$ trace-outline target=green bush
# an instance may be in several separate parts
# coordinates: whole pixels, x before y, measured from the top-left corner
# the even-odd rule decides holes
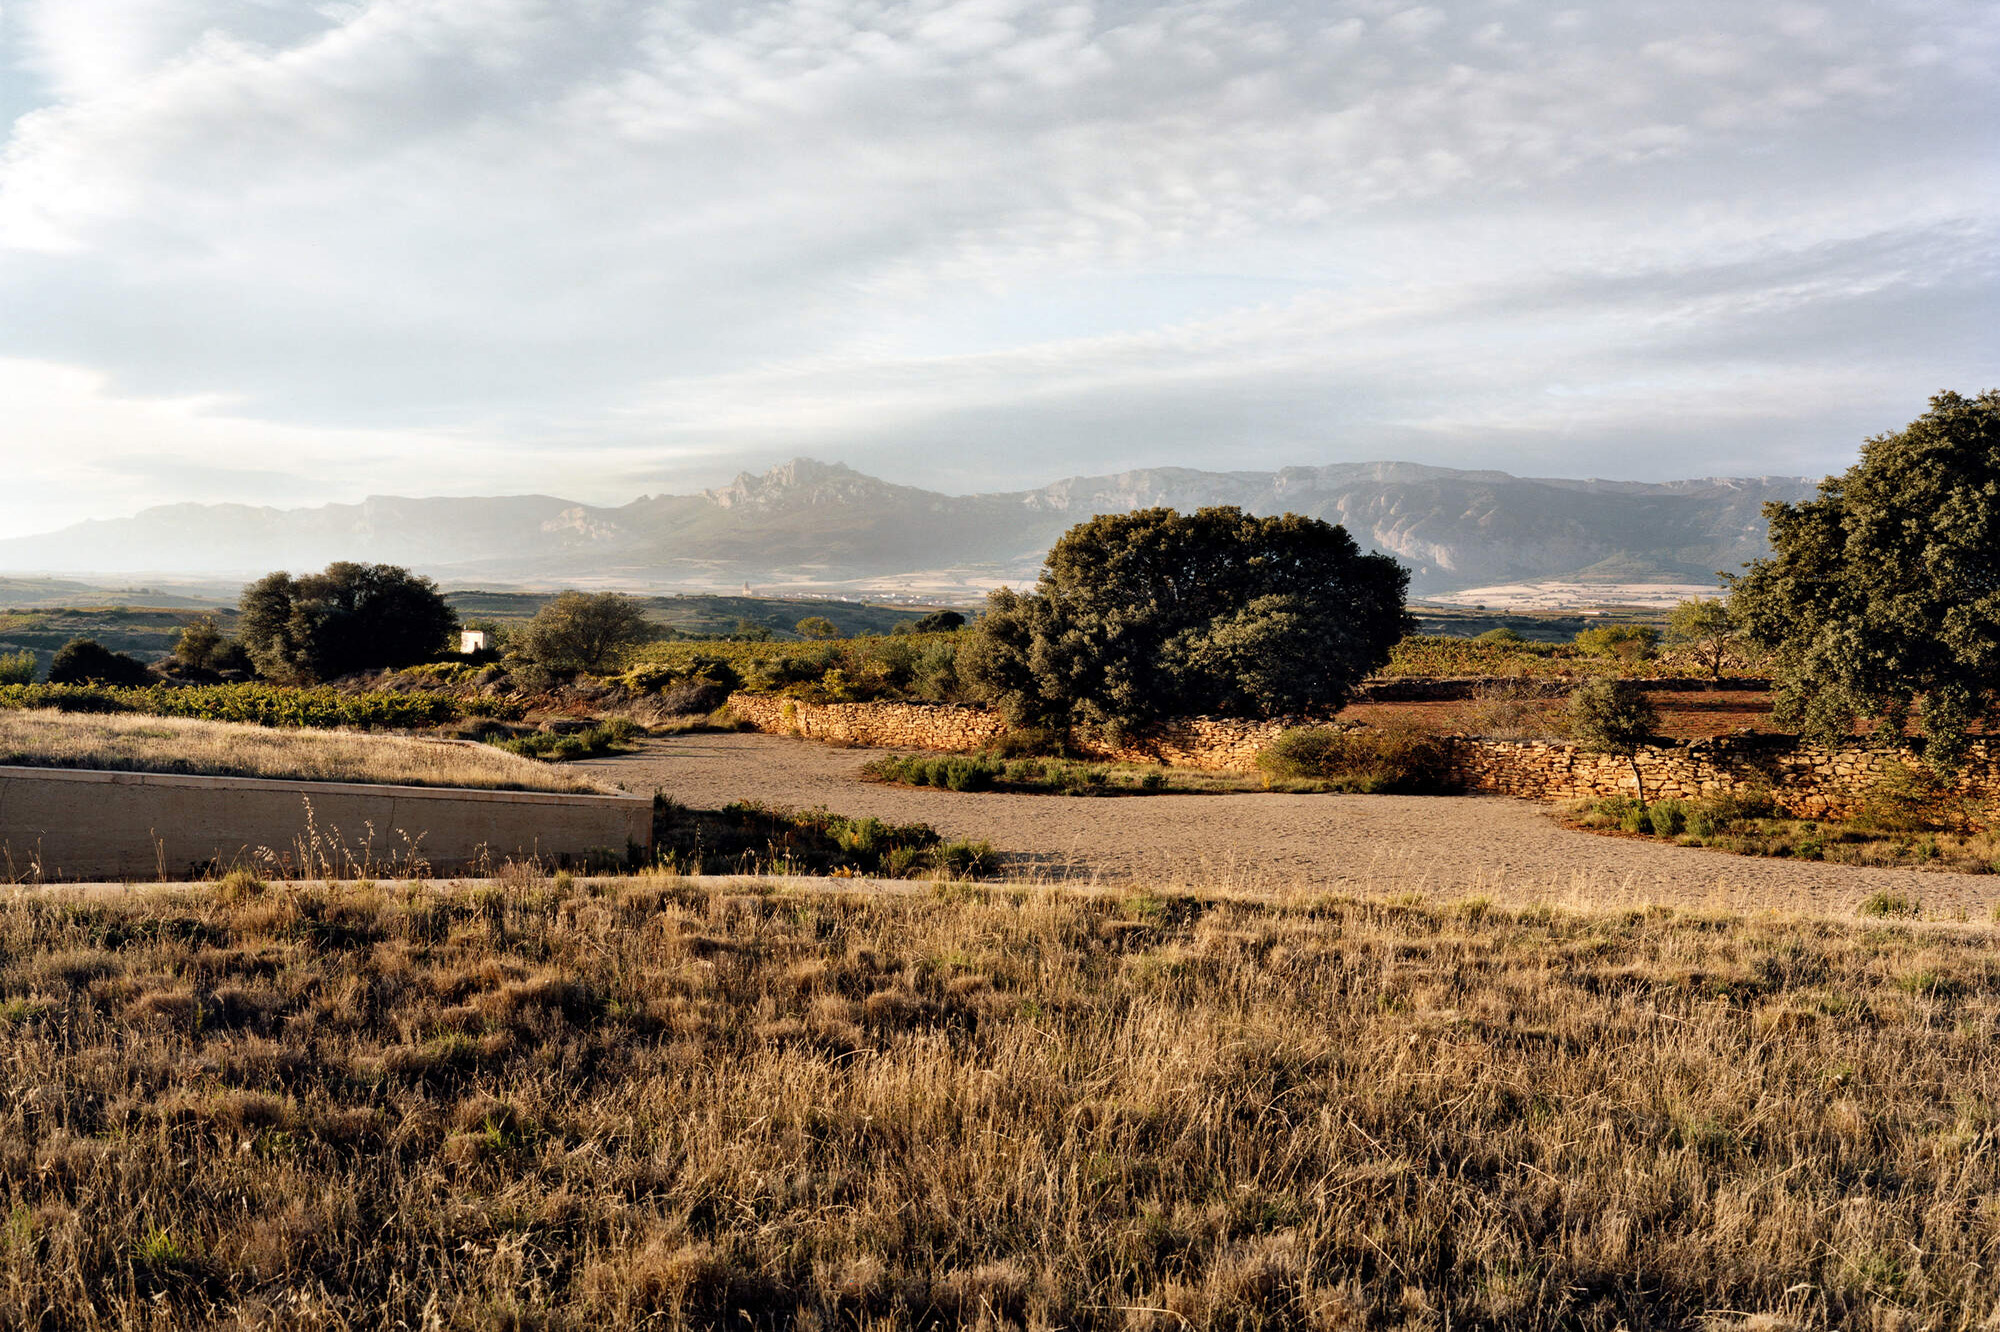
[[[1682,801],[1675,798],[1653,802],[1647,809],[1649,827],[1653,835],[1664,838],[1679,836],[1687,827],[1688,806]]]
[[[33,684],[36,672],[36,658],[32,651],[23,650],[18,652],[0,654],[0,686]]]
[[[1654,656],[1661,636],[1658,630],[1650,626],[1614,624],[1594,627],[1580,631],[1574,637],[1574,645],[1588,656],[1631,662],[1646,660]]]
[[[620,717],[583,730],[560,734],[541,732],[495,742],[495,747],[521,756],[556,762],[567,762],[623,751],[632,739],[643,733],[643,728]]]
[[[959,756],[889,756],[875,760],[864,767],[864,775],[880,780],[919,786],[929,786],[961,792],[989,790],[1007,769],[996,760],[982,755],[973,757]]]

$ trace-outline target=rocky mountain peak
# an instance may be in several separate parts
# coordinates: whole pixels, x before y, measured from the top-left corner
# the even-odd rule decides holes
[[[827,463],[801,456],[760,474],[740,473],[729,486],[704,492],[704,497],[721,509],[751,508],[780,509],[831,503],[849,503],[874,499],[886,493],[902,489],[856,471],[842,463]]]

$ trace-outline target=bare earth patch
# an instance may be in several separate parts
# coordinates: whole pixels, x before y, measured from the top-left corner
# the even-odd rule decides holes
[[[647,742],[635,753],[585,762],[578,767],[642,795],[658,790],[683,805],[713,809],[734,800],[930,824],[944,837],[990,840],[1018,876],[1141,881],[1255,891],[1326,890],[1383,895],[1418,892],[1434,900],[1484,895],[1497,901],[1587,906],[1654,903],[1682,908],[1848,915],[1872,893],[1889,892],[1918,899],[1926,917],[1986,919],[2000,899],[2000,877],[1765,860],[1565,830],[1544,806],[1498,797],[1288,795],[1269,793],[1101,799],[891,787],[862,780],[861,765],[882,751],[838,748],[761,734],[703,734]]]
[[[481,745],[319,729],[277,729],[244,724],[116,714],[85,714],[25,709],[0,711],[0,765],[132,771],[294,780],[597,794],[602,789],[574,771],[526,759]]]

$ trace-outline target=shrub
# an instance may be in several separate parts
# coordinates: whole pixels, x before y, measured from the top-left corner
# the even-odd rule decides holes
[[[814,641],[820,641],[836,639],[842,637],[842,632],[836,624],[826,617],[816,615],[805,617],[798,621],[794,627],[795,632],[802,638]]]
[[[1653,835],[1664,838],[1677,837],[1686,829],[1688,820],[1688,807],[1683,801],[1670,799],[1654,802],[1647,810],[1649,828]]]
[[[124,687],[144,686],[154,679],[144,663],[128,655],[111,651],[91,638],[76,638],[67,643],[54,654],[48,677],[50,684],[97,685]]]
[[[1564,717],[1556,711],[1549,696],[1526,681],[1502,680],[1481,684],[1469,700],[1457,710],[1459,726],[1468,733],[1491,738],[1519,739],[1545,737],[1562,733],[1568,729]]]
[[[33,684],[36,672],[36,659],[33,651],[23,650],[11,653],[0,653],[0,686]]]
[[[1574,638],[1575,646],[1590,656],[1633,662],[1649,659],[1653,656],[1660,639],[1659,630],[1643,625],[1603,625],[1579,631]]]
[[[1474,641],[1484,643],[1509,644],[1519,644],[1527,641],[1518,632],[1509,627],[1501,626],[1476,635]]]
[[[542,732],[494,742],[495,747],[526,757],[558,762],[573,761],[621,751],[630,747],[630,741],[644,732],[642,727],[620,717],[580,731],[557,734]]]
[[[1879,890],[1864,898],[1857,908],[1857,914],[1873,917],[1914,917],[1920,912],[1920,905],[1915,898],[1885,890]]]
[[[1440,791],[1447,785],[1450,752],[1448,739],[1413,724],[1341,729],[1330,727],[1293,728],[1282,733],[1258,757],[1258,765],[1268,779],[1325,781],[1361,793],[1415,793]]]

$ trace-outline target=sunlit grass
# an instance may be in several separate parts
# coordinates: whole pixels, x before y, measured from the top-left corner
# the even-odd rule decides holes
[[[286,779],[586,793],[602,790],[586,777],[484,746],[330,730],[287,729],[129,714],[98,714],[19,709],[0,711],[0,764]]]

